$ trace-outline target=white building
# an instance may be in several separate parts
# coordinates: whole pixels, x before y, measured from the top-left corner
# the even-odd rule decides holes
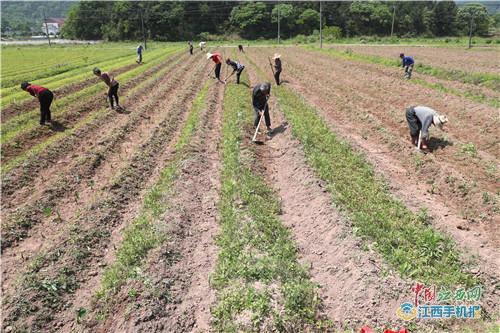
[[[46,22],[46,26],[44,22],[42,25],[42,30],[43,34],[44,34],[48,33],[46,31],[48,30],[49,35],[58,35],[62,26],[64,23],[64,18],[47,18]]]

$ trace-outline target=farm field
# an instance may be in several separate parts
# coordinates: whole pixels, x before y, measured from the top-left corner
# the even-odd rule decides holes
[[[456,77],[417,69],[413,79],[404,81],[401,69],[391,63],[400,54],[393,46],[292,47],[249,46],[242,54],[235,47],[208,47],[246,65],[239,86],[233,76],[225,86],[208,76],[213,66],[198,49],[190,56],[184,44],[154,43],[144,54],[144,65],[135,64],[135,51],[130,45],[110,43],[72,51],[62,46],[48,62],[36,63],[32,71],[17,59],[20,51],[32,56],[36,47],[17,47],[2,54],[1,126],[2,190],[2,331],[11,332],[359,332],[364,324],[378,330],[406,327],[412,332],[494,332],[498,329],[499,295],[499,115],[498,66],[492,65],[491,50],[466,51],[454,48],[406,49],[427,66],[464,72]],[[396,316],[396,308],[416,297],[411,288],[418,282],[452,289],[482,287],[481,320],[415,320],[406,322]],[[430,153],[422,154],[409,145],[405,109],[412,105],[427,105],[450,117],[446,133],[431,128]],[[269,104],[274,132],[260,145],[252,144],[253,128],[251,88],[264,81],[273,82]],[[38,126],[38,102],[17,86],[24,78],[53,90],[52,127]],[[103,86],[90,72],[96,65],[117,75],[122,112],[108,109]],[[283,85],[275,86],[268,62],[275,52],[283,56]],[[468,81],[468,75],[481,74],[485,82]],[[222,77],[231,73],[223,64]]]

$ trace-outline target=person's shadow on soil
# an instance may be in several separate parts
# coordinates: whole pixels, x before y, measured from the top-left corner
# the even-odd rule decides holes
[[[448,140],[439,138],[431,137],[428,142],[428,147],[430,152],[440,149],[443,149],[448,146],[453,146],[453,142],[449,141]]]
[[[240,84],[246,86],[248,88],[250,88],[250,86],[245,82],[240,82]]]
[[[289,81],[287,80],[282,80],[281,82],[280,80],[280,85],[284,84],[285,83],[289,83]]]
[[[288,126],[288,122],[283,122],[281,125],[273,129],[271,134],[270,137],[271,139],[275,137],[277,135],[283,133],[287,130]]]
[[[51,121],[50,126],[51,130],[58,132],[64,132],[67,128],[66,126],[61,123],[57,121]]]
[[[130,111],[129,111],[123,107],[119,109],[115,109],[116,112],[120,114],[129,114],[132,112]]]

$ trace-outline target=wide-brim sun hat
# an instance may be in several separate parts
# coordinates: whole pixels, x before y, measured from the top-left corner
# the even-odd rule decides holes
[[[281,55],[277,53],[275,53],[273,57],[273,59],[276,59],[281,58]]]
[[[440,129],[442,129],[444,124],[448,122],[449,121],[447,117],[444,115],[436,115],[434,116],[433,117],[433,121],[434,125]]]
[[[208,52],[206,55],[207,59],[209,59],[214,55],[212,53]]]

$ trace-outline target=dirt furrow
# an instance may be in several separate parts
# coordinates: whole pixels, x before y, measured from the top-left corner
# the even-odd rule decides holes
[[[3,255],[4,265],[3,288],[8,289],[11,274],[17,274],[23,262],[33,254],[47,249],[64,235],[66,230],[58,228],[53,224],[63,224],[71,219],[73,214],[81,209],[82,205],[95,199],[95,188],[106,188],[112,180],[113,176],[117,169],[129,162],[131,156],[149,136],[149,134],[166,115],[156,111],[161,107],[167,108],[171,103],[164,104],[164,100],[172,97],[178,92],[175,88],[182,86],[191,78],[188,74],[190,69],[194,75],[200,75],[203,67],[199,65],[194,69],[190,63],[164,79],[152,92],[154,97],[136,109],[140,113],[150,114],[147,121],[138,115],[123,127],[119,128],[97,146],[97,151],[93,150],[87,153],[83,164],[76,162],[60,180],[47,189],[40,188],[39,196],[30,199],[34,202],[23,207],[24,218],[32,218],[39,223],[29,234],[27,229],[16,230],[20,235],[32,236],[22,242],[19,246],[5,251]],[[43,211],[39,207],[51,207],[55,213],[51,217],[44,216]]]
[[[26,151],[32,147],[46,140],[59,132],[68,130],[87,115],[108,105],[107,97],[101,94],[105,91],[105,87],[102,82],[103,90],[93,95],[87,97],[70,106],[68,106],[64,113],[54,117],[51,127],[43,126],[38,126],[25,132],[19,134],[12,141],[2,144],[1,156],[4,163],[8,163],[12,159]],[[170,58],[165,61],[142,73],[120,86],[120,95],[125,96],[127,92],[153,73],[159,70],[167,64],[175,60],[175,58]]]
[[[280,109],[276,99],[272,96],[270,102],[271,118],[274,130],[272,138],[263,145],[255,149],[260,162],[265,170],[267,181],[281,197],[282,210],[281,221],[292,231],[299,248],[301,261],[309,267],[312,280],[320,285],[319,292],[323,305],[322,310],[327,317],[332,320],[338,329],[368,325],[380,328],[384,325],[398,327],[394,310],[406,299],[410,296],[410,283],[399,278],[398,274],[391,271],[384,262],[372,249],[365,251],[361,240],[352,235],[352,224],[334,208],[331,199],[322,182],[307,164],[300,143],[291,136],[291,129]],[[252,66],[248,70],[253,85],[258,81],[258,75]],[[357,310],[363,308],[362,313]]]
[[[96,191],[94,199],[85,204],[81,212],[76,212],[74,218],[69,225],[67,241],[61,240],[61,243],[50,249],[30,267],[31,271],[24,275],[14,295],[10,297],[4,309],[6,314],[5,325],[23,326],[33,329],[53,329],[60,325],[56,319],[59,312],[71,305],[72,295],[80,285],[89,279],[88,270],[99,265],[109,243],[111,232],[121,224],[125,213],[130,206],[139,204],[140,200],[139,195],[151,173],[156,168],[160,166],[164,160],[163,148],[173,139],[179,125],[185,118],[186,109],[200,85],[204,75],[199,75],[187,85],[168,109],[163,120],[155,129],[148,139],[133,155],[128,164],[119,169],[110,185]],[[56,293],[43,288],[47,281],[57,284],[60,280],[65,280],[64,288],[58,289]],[[29,314],[26,313],[26,306],[30,307]],[[50,271],[45,270],[50,266]]]
[[[475,207],[481,204],[476,198],[481,196],[481,189],[477,190],[476,196],[462,195],[446,188],[447,177],[453,173],[453,167],[443,168],[440,160],[435,159],[427,162],[422,170],[415,170],[414,160],[424,158],[405,145],[395,145],[391,142],[384,141],[384,135],[359,119],[347,115],[359,108],[355,95],[350,97],[355,101],[351,102],[352,108],[346,108],[342,102],[342,96],[332,95],[331,91],[342,85],[348,85],[342,78],[338,77],[334,80],[322,79],[323,85],[314,84],[320,76],[318,71],[310,71],[307,79],[304,72],[295,72],[290,68],[285,79],[290,81],[288,85],[316,107],[330,126],[353,145],[366,154],[367,158],[388,181],[394,194],[403,200],[407,206],[417,212],[423,207],[431,214],[433,223],[437,228],[450,234],[463,249],[467,256],[476,255],[480,258],[477,265],[481,268],[473,273],[479,275],[490,285],[495,285],[497,278],[498,263],[495,255],[498,249],[498,230],[495,226],[495,215],[490,216],[488,220],[479,223],[465,220],[460,216],[461,210],[470,205]],[[260,64],[264,66],[265,60],[264,55],[252,53],[252,57]],[[426,179],[433,179],[434,183],[428,181],[422,181],[422,177]],[[369,116],[363,120],[374,121]],[[440,186],[437,190],[433,189],[434,185]],[[489,304],[490,308],[494,308],[493,304]],[[329,102],[324,103],[327,97]],[[372,126],[377,127],[379,123]]]
[[[147,132],[147,128],[153,125],[154,121],[150,115],[154,115],[162,96],[168,98],[175,94],[175,89],[181,84],[185,82],[185,75],[191,65],[186,64],[179,68],[175,69],[161,80],[170,82],[161,90],[156,87],[152,93],[141,99],[133,109],[130,119],[123,119],[119,127],[115,127],[99,140],[90,137],[88,143],[84,141],[80,142],[80,147],[93,147],[92,149],[78,152],[80,159],[74,159],[76,152],[64,163],[54,165],[58,176],[53,182],[44,180],[45,176],[50,178],[51,173],[42,172],[34,187],[24,187],[23,191],[19,191],[12,198],[8,197],[3,202],[2,216],[6,222],[2,231],[3,249],[10,246],[16,241],[26,238],[28,230],[42,220],[49,223],[54,220],[53,216],[57,214],[57,221],[66,218],[61,212],[56,203],[68,193],[73,193],[73,197],[69,198],[63,206],[81,204],[84,194],[92,191],[101,174],[106,175],[106,166],[111,166],[121,160],[125,160],[122,155],[128,156],[125,137],[135,130]],[[134,144],[138,144],[148,136],[140,135]],[[26,248],[32,248],[33,243]],[[47,230],[41,227],[40,231]]]
[[[182,168],[172,190],[173,195],[169,202],[169,208],[164,218],[164,230],[167,241],[149,254],[143,274],[152,281],[147,287],[140,281],[132,281],[114,298],[117,306],[113,306],[113,312],[104,325],[97,329],[101,332],[189,332],[210,330],[210,307],[215,298],[209,286],[209,274],[213,269],[217,255],[214,239],[218,229],[217,224],[218,214],[217,209],[219,182],[219,154],[217,150],[221,125],[223,86],[216,83],[211,90],[209,99],[201,119],[202,126],[189,146]],[[127,293],[130,289],[137,290],[141,296],[132,300]],[[130,311],[134,306],[141,310]],[[157,297],[160,290],[163,297]]]
[[[17,104],[13,104],[1,110],[1,117],[2,123],[4,123],[11,118],[29,110],[39,107],[38,99],[34,98]],[[102,84],[99,79],[92,77],[91,78],[78,82],[72,84],[68,84],[62,87],[52,90],[53,94],[54,92],[55,99],[66,96],[88,87],[95,84]],[[139,65],[136,64],[131,64],[112,71],[113,76],[117,76]]]

